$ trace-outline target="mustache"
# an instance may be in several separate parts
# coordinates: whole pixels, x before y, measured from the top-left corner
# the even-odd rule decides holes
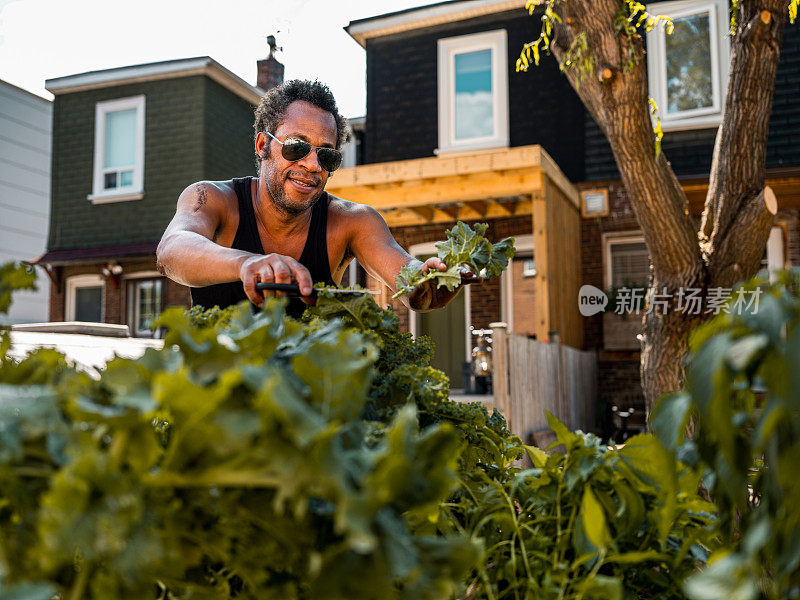
[[[290,177],[299,180],[303,182],[308,182],[317,187],[321,182],[321,178],[305,173],[301,173],[293,171],[289,171],[287,174],[287,178]]]

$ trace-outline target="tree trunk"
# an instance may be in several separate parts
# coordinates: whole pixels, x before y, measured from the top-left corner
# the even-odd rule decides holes
[[[594,73],[581,80],[579,70],[565,68],[564,73],[610,143],[619,171],[649,250],[653,266],[649,292],[668,293],[673,299],[666,312],[651,311],[646,314],[641,360],[642,384],[648,412],[660,394],[678,389],[684,380],[683,366],[691,330],[708,314],[695,315],[677,310],[675,300],[681,288],[731,287],[733,283],[752,274],[759,264],[777,206],[774,195],[764,184],[767,128],[782,36],[789,0],[741,0],[738,30],[733,38],[728,93],[716,143],[708,193],[700,233],[690,215],[686,196],[664,155],[655,156],[654,136],[648,108],[647,79],[642,41],[637,34],[630,39],[616,30],[623,3],[619,0],[571,0],[555,4],[562,20],[556,27],[550,49],[563,68],[578,35],[586,35],[586,45],[594,61]],[[631,55],[636,58],[632,70],[626,67]]]

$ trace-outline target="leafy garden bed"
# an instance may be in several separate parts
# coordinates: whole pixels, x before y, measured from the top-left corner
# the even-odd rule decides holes
[[[757,315],[721,315],[697,331],[685,391],[663,401],[653,417],[654,435],[635,436],[622,448],[608,448],[590,433],[570,432],[555,419],[549,420],[563,451],[549,453],[522,444],[507,428],[500,413],[488,414],[481,405],[450,402],[446,376],[430,367],[431,343],[399,331],[397,317],[364,296],[323,293],[301,323],[288,318],[277,300],[255,315],[247,305],[228,311],[167,311],[159,324],[168,329],[163,350],[149,349],[139,360],[113,359],[98,382],[74,370],[57,351],[42,349],[17,363],[8,358],[5,336],[0,374],[0,598],[314,598],[506,598],[792,598],[800,595],[800,512],[800,417],[800,345],[797,277],[787,274],[764,295]],[[6,269],[0,291],[24,284],[24,271]],[[692,414],[697,435],[687,442],[682,435]]]

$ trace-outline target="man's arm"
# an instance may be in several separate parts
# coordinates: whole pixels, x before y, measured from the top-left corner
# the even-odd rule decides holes
[[[312,285],[310,273],[292,258],[275,254],[260,255],[223,246],[216,242],[216,238],[223,232],[226,218],[229,214],[228,199],[219,185],[209,182],[201,182],[185,189],[178,199],[176,213],[162,237],[157,250],[157,262],[159,269],[172,279],[185,285],[195,287],[241,280],[248,298],[259,306],[263,301],[263,295],[254,288],[258,281],[268,282],[291,283],[293,279],[297,281],[303,293],[310,294]]]
[[[371,207],[356,205],[354,217],[350,221],[353,226],[351,233],[350,246],[356,258],[370,275],[380,280],[394,292],[396,288],[395,278],[403,266],[416,263],[425,272],[434,269],[442,271],[448,270],[445,263],[437,257],[429,258],[423,263],[410,255],[396,242],[382,216]],[[460,287],[453,291],[436,287],[436,280],[430,280],[419,286],[407,296],[401,297],[403,304],[409,308],[418,312],[424,312],[444,307],[460,292]],[[469,273],[463,276],[465,284],[473,279]]]

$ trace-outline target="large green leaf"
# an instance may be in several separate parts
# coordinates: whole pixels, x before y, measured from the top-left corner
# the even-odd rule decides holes
[[[611,534],[608,525],[605,512],[592,491],[591,487],[587,486],[584,490],[583,497],[581,504],[581,522],[586,533],[588,539],[597,549],[605,551],[611,542]]]
[[[677,504],[677,497],[679,490],[678,483],[677,466],[674,459],[671,455],[652,434],[641,434],[628,439],[624,447],[619,452],[620,458],[646,483],[656,486],[658,492],[658,506],[657,511],[658,517],[654,520],[660,539],[665,540],[673,526]]]
[[[671,451],[675,451],[685,437],[686,429],[689,420],[692,403],[692,398],[686,393],[674,393],[662,397],[657,401],[650,417],[650,425],[654,433],[662,444]]]

